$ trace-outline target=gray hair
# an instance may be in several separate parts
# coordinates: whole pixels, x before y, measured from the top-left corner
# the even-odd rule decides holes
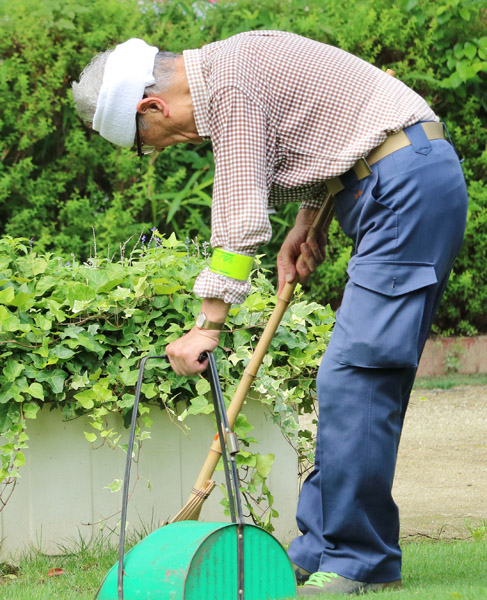
[[[72,84],[72,92],[77,111],[81,118],[87,123],[91,124],[96,111],[98,98],[102,84],[105,66],[108,57],[113,50],[108,50],[95,56],[82,72],[79,81]],[[145,95],[158,94],[165,92],[171,87],[173,79],[175,67],[175,61],[179,55],[171,52],[159,51],[155,57],[154,70],[155,83],[145,89]],[[145,126],[141,118],[139,122],[142,128]]]

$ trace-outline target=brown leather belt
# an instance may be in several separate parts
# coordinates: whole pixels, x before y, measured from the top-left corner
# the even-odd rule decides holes
[[[370,166],[396,151],[411,145],[410,141],[404,129],[388,136],[386,140],[379,146],[375,148],[364,158],[358,160],[352,168],[358,180],[362,180],[371,174]],[[443,124],[438,122],[424,122],[421,123],[426,135],[429,140],[441,139],[445,139]],[[330,194],[335,195],[346,188],[340,176],[337,176],[326,181],[326,185]]]

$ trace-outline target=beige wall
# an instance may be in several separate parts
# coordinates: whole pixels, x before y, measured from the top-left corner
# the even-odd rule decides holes
[[[487,373],[487,336],[476,336],[478,337],[448,338],[429,339],[426,344],[420,363],[418,370],[418,376],[424,376],[441,375],[447,372],[448,366],[460,373],[470,374],[473,373]]]
[[[59,543],[70,547],[80,534],[87,540],[99,533],[104,519],[108,519],[104,531],[116,526],[120,518],[121,492],[113,493],[104,487],[117,478],[123,479],[125,455],[120,449],[114,450],[104,447],[93,450],[82,432],[93,430],[84,418],[64,423],[59,412],[43,409],[36,420],[29,423],[28,433],[30,440],[22,475],[7,506],[0,514],[0,557],[4,558],[29,546],[42,549],[45,553],[59,553]],[[189,417],[187,421],[191,429],[187,437],[174,425],[170,423],[165,413],[154,408],[150,415],[155,421],[152,427],[152,439],[144,441],[139,466],[139,478],[129,505],[128,525],[138,531],[142,530],[142,523],[150,526],[175,515],[184,504],[206,457],[214,434],[213,424],[208,416]],[[282,436],[277,426],[268,420],[258,403],[253,402],[243,410],[255,428],[255,437],[262,442],[254,446],[256,452],[276,454],[276,458],[269,482],[280,517],[275,523],[277,539],[288,543],[297,532],[294,519],[297,502],[297,456]],[[204,505],[202,520],[228,522],[219,503],[222,497],[221,490],[216,488]],[[137,467],[133,464],[131,479],[132,486],[137,479]],[[219,472],[216,479],[219,484],[223,481],[223,473]],[[147,478],[151,484],[151,490],[147,485]]]

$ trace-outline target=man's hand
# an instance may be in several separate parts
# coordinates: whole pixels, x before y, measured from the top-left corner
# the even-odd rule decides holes
[[[280,251],[277,258],[278,276],[279,286],[278,295],[287,282],[293,282],[298,276],[299,282],[304,283],[312,272],[314,272],[317,268],[325,259],[325,243],[326,239],[325,235],[321,234],[318,240],[307,237],[312,224],[316,215],[316,211],[308,209],[301,209],[298,213],[294,227],[289,233],[281,247]],[[300,261],[297,260],[301,254]]]
[[[211,352],[218,346],[220,332],[204,330],[200,329],[195,326],[187,334],[172,342],[166,346],[166,353],[173,369],[177,374],[186,376],[195,375],[204,371],[207,367],[208,363],[207,359],[202,362],[198,360],[201,354],[206,351]]]
[[[197,360],[204,351],[212,352],[218,346],[220,331],[203,329],[195,326],[186,334],[166,346],[166,352],[173,370],[179,375],[184,375],[188,376],[200,373],[206,369],[208,365],[208,359],[201,363]],[[223,323],[226,319],[230,306],[221,300],[214,298],[204,298],[202,302],[201,309],[205,314],[209,320],[218,323]]]

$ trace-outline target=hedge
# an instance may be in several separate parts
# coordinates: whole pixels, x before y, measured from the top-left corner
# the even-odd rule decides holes
[[[191,292],[195,277],[207,262],[206,248],[178,241],[174,235],[166,239],[155,231],[147,241],[126,246],[121,260],[115,262],[95,254],[88,262],[64,261],[52,253],[37,254],[27,240],[5,236],[0,242],[0,410],[0,511],[8,498],[25,462],[24,450],[28,445],[28,419],[35,419],[40,408],[59,408],[65,420],[88,414],[92,427],[84,433],[88,444],[119,447],[121,433],[107,427],[106,416],[120,412],[126,425],[130,423],[139,364],[142,356],[164,354],[165,345],[191,328],[200,306]],[[331,309],[304,300],[301,292],[286,314],[261,368],[254,393],[297,450],[300,460],[309,459],[312,452],[308,433],[299,431],[296,419],[298,411],[311,412],[315,395],[314,378],[334,320]],[[259,268],[253,275],[254,286],[244,305],[232,308],[216,355],[226,400],[231,398],[275,302],[272,285],[264,272]],[[147,366],[142,391],[143,399],[137,436],[138,444],[150,436],[151,412],[165,409],[181,425],[188,414],[207,414],[213,411],[207,379],[176,376],[166,361],[151,361]],[[257,521],[271,529],[271,517],[277,514],[272,507],[272,494],[265,484],[273,457],[252,450],[252,428],[243,414],[238,417],[235,429],[243,444],[239,459],[245,479],[242,483],[247,506]]]
[[[329,0],[220,0],[216,5],[203,0],[187,1],[165,0],[20,0],[0,5],[0,17],[3,34],[0,40],[0,99],[3,109],[0,119],[0,234],[32,239],[36,252],[52,251],[68,261],[73,253],[78,261],[89,256],[92,245],[92,226],[104,254],[112,256],[128,238],[135,240],[155,226],[167,236],[174,230],[181,239],[198,237],[201,242],[209,239],[209,218],[213,172],[212,146],[174,147],[141,163],[129,149],[117,149],[84,126],[76,116],[70,94],[70,85],[94,54],[132,36],[144,37],[149,42],[177,52],[251,29],[279,27],[345,48],[382,68],[393,68],[399,78],[425,96],[446,123],[464,164],[471,201],[466,240],[435,324],[436,332],[470,334],[486,331],[485,230],[487,203],[487,98],[485,94],[487,65],[487,8],[484,0],[402,0],[392,3],[375,0],[344,0],[339,3]],[[346,277],[345,268],[351,245],[334,225],[328,244],[328,259],[312,282],[311,297],[337,307]],[[265,265],[270,267],[297,208],[287,205],[273,219],[274,239],[266,249]]]

